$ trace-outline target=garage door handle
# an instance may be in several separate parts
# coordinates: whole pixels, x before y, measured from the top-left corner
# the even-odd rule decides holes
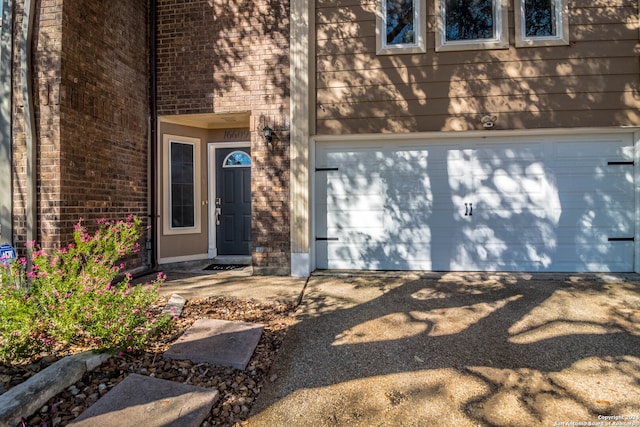
[[[472,216],[473,214],[473,207],[472,203],[469,203],[469,216]]]
[[[472,216],[473,214],[473,208],[472,203],[465,203],[465,216]]]

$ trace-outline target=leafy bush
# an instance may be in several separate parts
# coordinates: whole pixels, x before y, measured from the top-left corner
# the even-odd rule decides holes
[[[31,253],[31,263],[22,257],[11,264],[0,266],[0,359],[32,356],[42,351],[77,345],[103,351],[119,349],[133,351],[141,349],[153,333],[168,325],[171,316],[158,317],[148,310],[158,296],[158,288],[164,279],[162,273],[150,284],[135,286],[130,285],[131,276],[127,273],[121,281],[113,283],[125,265],[118,263],[123,257],[139,251],[139,239],[141,232],[141,220],[135,216],[130,216],[124,221],[99,220],[97,230],[92,234],[88,233],[81,220],[74,228],[74,242],[63,248],[56,248],[48,254],[32,242],[27,245]]]

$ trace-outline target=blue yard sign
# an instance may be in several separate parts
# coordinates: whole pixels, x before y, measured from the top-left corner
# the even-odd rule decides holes
[[[10,245],[8,244],[3,244],[1,245],[0,246],[0,262],[5,265],[6,265],[12,262],[16,259],[16,252],[14,248]]]

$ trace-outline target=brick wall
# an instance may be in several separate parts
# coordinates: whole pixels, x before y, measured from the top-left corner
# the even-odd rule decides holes
[[[61,135],[62,124],[60,115],[61,107],[59,98],[60,88],[62,35],[63,23],[62,19],[63,5],[53,0],[42,0],[38,11],[34,33],[35,44],[33,48],[34,56],[33,62],[34,94],[33,101],[35,105],[37,136],[35,141],[37,152],[38,223],[38,236],[36,240],[45,247],[50,247],[54,244],[60,244],[69,240],[71,236],[66,234],[60,222],[60,214],[63,191],[61,181],[62,168],[61,161],[61,150],[63,142]]]
[[[69,233],[80,215],[90,224],[100,217],[123,218],[132,212],[146,221],[148,186],[147,179],[148,157],[149,78],[148,39],[147,31],[148,7],[146,0],[64,0],[62,68],[60,100],[61,108],[61,170],[61,184],[63,191],[61,203],[60,222],[65,233]]]
[[[45,248],[71,240],[74,225],[82,216],[91,227],[99,217],[122,218],[132,212],[147,221],[148,103],[148,0],[40,0],[33,51],[34,85],[37,127],[38,239]],[[14,134],[15,201],[14,208],[16,242],[24,242],[24,187],[26,174],[21,87],[17,78],[14,84],[15,119]],[[17,19],[21,19],[21,1],[19,1]],[[143,263],[144,253],[134,263]]]
[[[290,270],[289,191],[289,2],[273,0],[184,1],[180,0],[158,0],[158,115],[201,113],[222,113],[251,111],[250,124],[253,162],[252,173],[252,228],[254,272],[261,274],[288,274]],[[277,131],[272,149],[266,147],[261,131],[266,123]]]

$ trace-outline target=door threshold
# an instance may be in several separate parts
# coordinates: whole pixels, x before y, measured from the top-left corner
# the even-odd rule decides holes
[[[220,265],[224,265],[237,264],[244,265],[248,266],[252,264],[252,259],[251,255],[219,255],[210,260],[209,259],[209,264]]]

